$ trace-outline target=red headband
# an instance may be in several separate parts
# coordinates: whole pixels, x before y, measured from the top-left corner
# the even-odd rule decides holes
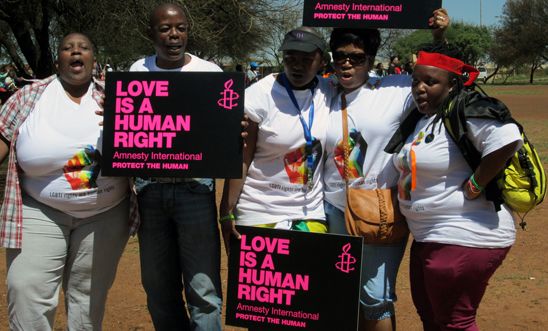
[[[468,73],[469,77],[467,81],[463,84],[466,86],[470,86],[479,75],[479,71],[475,68],[459,60],[442,54],[436,53],[430,53],[422,51],[419,51],[417,60],[416,65],[424,65],[433,66],[456,74],[460,76],[464,73]]]

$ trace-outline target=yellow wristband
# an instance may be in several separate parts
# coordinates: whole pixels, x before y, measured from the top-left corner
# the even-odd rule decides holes
[[[232,213],[229,214],[224,216],[222,216],[219,220],[219,222],[233,221],[237,219],[236,218],[234,214]]]

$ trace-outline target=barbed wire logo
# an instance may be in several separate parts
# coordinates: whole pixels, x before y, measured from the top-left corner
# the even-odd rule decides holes
[[[222,95],[222,98],[217,101],[218,105],[228,110],[232,110],[233,108],[238,106],[238,103],[234,102],[237,101],[240,97],[238,93],[231,89],[234,83],[232,79],[229,80],[224,83],[225,90],[219,93]]]
[[[342,251],[343,251],[341,255],[338,256],[341,258],[340,261],[336,263],[336,268],[341,271],[345,273],[349,273],[356,269],[352,266],[356,263],[356,258],[352,256],[352,255],[348,253],[351,248],[351,244],[349,243],[348,243],[343,246]]]

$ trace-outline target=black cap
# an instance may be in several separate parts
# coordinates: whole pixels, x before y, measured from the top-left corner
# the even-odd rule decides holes
[[[294,29],[286,34],[284,38],[283,42],[279,50],[282,51],[286,51],[293,50],[307,52],[312,52],[318,49],[323,53],[327,50],[327,45],[324,39],[310,32],[298,29]]]

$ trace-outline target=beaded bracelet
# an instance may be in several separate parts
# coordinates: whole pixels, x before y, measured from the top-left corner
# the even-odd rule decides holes
[[[219,222],[223,223],[224,222],[228,221],[232,221],[236,220],[235,214],[231,213],[230,214],[223,216],[219,219]]]
[[[479,193],[483,191],[485,189],[477,183],[474,177],[474,175],[473,173],[469,179],[469,181],[471,185],[471,191],[474,193]]]

